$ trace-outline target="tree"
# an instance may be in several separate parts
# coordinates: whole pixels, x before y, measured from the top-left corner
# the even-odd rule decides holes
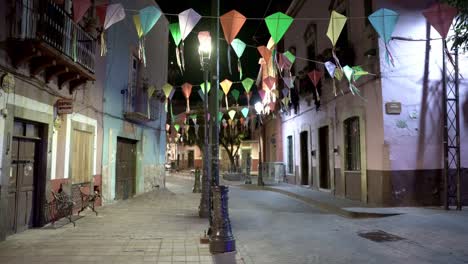
[[[459,12],[454,24],[454,29],[455,35],[450,38],[451,42],[453,40],[452,49],[457,48],[463,51],[468,51],[468,0],[443,0],[443,2],[447,3],[452,6],[458,8]]]
[[[237,171],[239,164],[236,163],[236,158],[238,154],[239,149],[243,139],[245,139],[248,135],[248,130],[243,130],[240,122],[233,121],[228,123],[226,120],[226,125],[221,125],[220,134],[220,144],[226,151],[228,155],[230,162],[231,166],[231,170]]]
[[[228,155],[230,162],[231,168],[235,170],[237,169],[236,158],[240,148],[242,141],[249,136],[249,130],[247,129],[243,130],[241,125],[238,121],[233,124],[229,124],[226,120],[226,126],[220,125],[220,134],[219,136],[220,144],[226,151]],[[183,138],[183,144],[191,146],[197,145],[203,154],[205,150],[204,141],[204,135],[205,123],[204,118],[203,111],[193,111],[187,117],[196,113],[197,117],[197,123],[199,127],[197,134],[196,132],[195,125],[192,119],[189,118],[188,123],[190,127],[188,133],[183,132],[182,136]]]

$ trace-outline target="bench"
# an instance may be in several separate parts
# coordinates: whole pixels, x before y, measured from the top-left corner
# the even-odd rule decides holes
[[[67,194],[64,191],[60,190],[57,192],[51,191],[52,196],[52,200],[45,203],[45,223],[51,222],[53,224],[60,219],[66,217],[75,227],[75,223],[72,218],[74,201],[73,203],[71,196]]]
[[[79,187],[80,194],[81,200],[81,208],[78,212],[78,215],[87,208],[90,208],[96,215],[97,217],[98,213],[95,209],[95,205],[96,201],[100,198],[100,194],[98,189],[97,188],[93,188],[93,193],[91,193],[91,185],[90,183],[88,184],[84,184]]]

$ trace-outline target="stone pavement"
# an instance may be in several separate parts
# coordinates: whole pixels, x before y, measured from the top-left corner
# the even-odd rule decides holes
[[[119,201],[114,204],[98,208],[99,216],[95,216],[92,212],[86,211],[84,217],[76,221],[76,228],[71,223],[61,226],[33,229],[8,237],[6,241],[0,242],[0,264],[21,263],[110,263],[114,264],[125,263],[130,263],[134,264],[145,263],[173,264],[178,263],[246,263],[238,252],[235,260],[230,254],[231,260],[227,261],[212,258],[207,244],[200,244],[199,239],[208,226],[207,219],[199,219],[198,214],[198,206],[200,194],[191,194],[191,182],[168,177],[167,182],[167,190],[156,190],[125,201]]]

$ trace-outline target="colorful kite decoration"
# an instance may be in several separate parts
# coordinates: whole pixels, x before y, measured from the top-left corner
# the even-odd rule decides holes
[[[236,38],[232,41],[231,45],[235,52],[238,58],[238,69],[240,76],[239,78],[242,79],[243,74],[242,67],[240,59],[243,54],[246,47],[246,44],[242,41],[241,40]],[[229,64],[230,66],[230,61]]]
[[[141,24],[140,15],[138,14],[136,15],[134,15],[133,18],[134,23],[137,33],[139,39],[141,39],[143,36],[143,32]]]
[[[243,86],[245,91],[245,94],[247,98],[248,107],[250,107],[251,89],[253,85],[254,81],[254,80],[250,78],[247,78],[243,80],[242,83]]]
[[[91,6],[91,0],[73,0],[73,20],[76,24],[77,23],[82,19],[84,15]]]
[[[444,40],[444,49],[447,56],[452,64],[454,65],[453,59],[449,51],[445,40],[449,31],[451,25],[458,12],[456,8],[444,3],[433,3],[430,7],[426,9],[422,12],[427,21],[434,27]]]
[[[171,93],[173,89],[173,86],[167,83],[163,86],[163,88],[162,89],[164,93],[166,98],[165,101],[165,110],[167,113],[168,109],[168,101]]]
[[[265,62],[266,63],[268,63],[270,60],[272,56],[272,51],[270,50],[265,46],[261,46],[257,47],[257,49],[261,55]]]
[[[240,94],[240,92],[236,89],[235,89],[231,91],[231,94],[235,100],[236,104],[237,105],[238,105],[238,101]]]
[[[178,14],[180,31],[182,43],[180,49],[180,56],[181,64],[180,66],[182,70],[185,70],[184,49],[184,41],[189,34],[193,29],[202,17],[196,12],[192,9],[188,9]]]
[[[231,120],[233,120],[236,114],[236,111],[234,110],[230,110],[228,113],[229,116]]]
[[[177,132],[179,132],[180,128],[180,125],[179,124],[175,124],[174,127]]]
[[[332,49],[332,54],[337,66],[341,68],[338,58],[335,51],[335,46],[342,31],[346,23],[347,19],[347,17],[335,11],[332,11],[330,21],[327,32],[327,36],[330,40],[332,44],[333,48]]]
[[[103,1],[95,6],[95,8],[96,14],[98,18],[100,23],[99,25],[102,26],[104,25],[106,15],[106,11],[108,6],[109,5],[108,0],[104,1]]]
[[[270,76],[263,78],[263,82],[268,88],[268,89],[272,90],[273,89],[275,84],[276,84],[276,78],[271,76]]]
[[[200,92],[201,90],[203,94],[208,93],[210,92],[211,88],[211,83],[209,82],[207,82],[207,87],[205,90],[205,82],[204,82],[200,84],[201,89]]]
[[[281,39],[284,35],[292,23],[293,22],[293,18],[283,13],[279,12],[276,13],[271,15],[265,18],[265,22],[272,38],[275,44],[277,44]]]
[[[204,93],[202,89],[198,90],[198,93],[200,97],[202,100],[203,101],[205,101],[205,98]]]
[[[189,83],[184,83],[182,86],[182,91],[186,99],[187,106],[186,107],[186,113],[189,113],[190,111],[190,109],[189,100],[192,89],[192,85]]]
[[[171,35],[174,41],[174,43],[176,47],[176,55],[177,65],[178,65],[181,72],[183,72],[182,68],[181,57],[179,46],[182,40],[181,35],[179,23],[173,23],[169,25],[169,29],[171,33]]]
[[[254,81],[253,79],[249,78],[245,78],[242,82],[242,84],[244,88],[247,93],[250,92],[251,89],[253,85]]]
[[[246,107],[242,109],[241,112],[244,117],[247,118],[247,117],[249,113],[249,108],[246,108]]]
[[[223,15],[219,18],[220,20],[221,25],[223,29],[225,38],[228,44],[227,56],[228,60],[228,66],[229,72],[231,75],[231,64],[230,51],[232,42],[240,31],[246,20],[246,17],[242,15],[242,14],[235,10],[233,10]]]
[[[125,11],[123,6],[119,3],[115,4],[111,4],[107,6],[105,20],[104,19],[103,31],[101,34],[101,56],[105,55],[107,51],[106,45],[105,42],[104,31],[106,30],[112,25],[118,22],[123,20],[125,17]]]
[[[333,88],[333,92],[335,96],[337,96],[336,89],[335,77],[335,73],[337,69],[336,65],[332,62],[330,61],[328,61],[324,63],[324,65],[328,73],[332,79],[333,85],[332,83]]]
[[[310,72],[309,71],[308,76],[314,85],[315,89],[315,92],[317,97],[317,101],[320,101],[320,99],[318,91],[318,84],[321,78],[322,74],[322,72],[315,70],[314,70]]]
[[[228,109],[229,108],[228,103],[228,94],[232,85],[232,82],[230,80],[226,79],[220,83],[220,87],[221,86],[223,91],[225,95],[226,105],[226,109]]]
[[[394,60],[388,48],[388,45],[392,37],[394,30],[399,18],[399,14],[392,10],[383,8],[376,11],[368,17],[371,24],[377,32],[380,38],[383,39],[386,51],[385,56],[386,54],[386,59],[387,63],[391,63],[394,67]]]
[[[294,87],[294,82],[296,77],[295,76],[291,76],[291,77],[286,76],[282,78],[284,79],[283,80],[285,84],[289,89],[293,89]]]
[[[343,72],[347,79],[348,79],[350,86],[349,85],[350,90],[353,95],[359,95],[362,99],[362,97],[358,88],[354,85],[355,81],[359,79],[361,77],[368,74],[369,73],[365,71],[359,66],[351,67],[347,65],[343,68]]]
[[[143,63],[146,67],[146,60],[144,40],[145,37],[150,31],[154,26],[161,16],[161,10],[160,10],[154,6],[149,6],[144,8],[139,11],[139,20],[140,20],[142,36],[139,41],[139,51],[140,59],[144,60],[143,61]]]

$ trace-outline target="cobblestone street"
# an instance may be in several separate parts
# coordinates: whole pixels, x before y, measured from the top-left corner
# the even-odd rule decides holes
[[[197,209],[200,195],[191,193],[190,181],[168,179],[167,190],[158,190],[124,201],[120,201],[112,205],[98,208],[99,216],[95,216],[92,212],[86,210],[86,216],[76,221],[76,228],[71,224],[67,224],[61,227],[57,223],[57,228],[48,228],[28,230],[22,233],[8,237],[6,241],[0,243],[0,263],[4,264],[17,263],[118,263],[158,263],[162,264],[175,263],[213,263],[208,245],[199,243],[200,236],[208,226],[208,220],[199,218]]]

